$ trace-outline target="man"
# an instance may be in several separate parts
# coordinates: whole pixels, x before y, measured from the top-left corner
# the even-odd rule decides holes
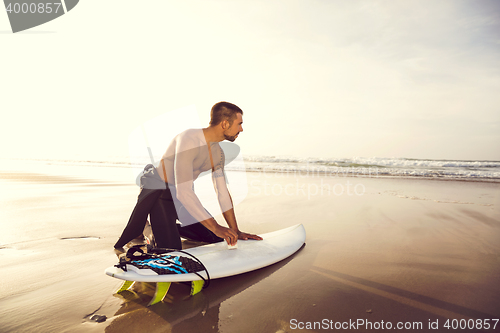
[[[260,236],[246,233],[239,230],[235,215],[231,197],[227,188],[224,173],[224,153],[218,142],[225,140],[233,142],[243,130],[242,125],[242,119],[243,111],[235,105],[227,102],[219,102],[212,107],[210,124],[208,128],[186,130],[175,137],[168,147],[157,168],[152,165],[146,166],[144,174],[141,178],[141,190],[137,203],[126,227],[114,248],[121,248],[128,242],[142,233],[149,214],[151,226],[157,246],[163,248],[182,249],[180,236],[193,240],[211,243],[225,240],[229,245],[235,245],[238,239],[249,239],[262,240]],[[212,177],[218,200],[228,227],[221,226],[216,221],[203,207],[193,189],[193,183],[201,173],[212,170]],[[176,224],[177,218],[182,224]]]

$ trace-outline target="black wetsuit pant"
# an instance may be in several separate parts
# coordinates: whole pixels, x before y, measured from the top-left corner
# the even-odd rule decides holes
[[[156,173],[152,165],[148,165],[145,169],[145,173],[141,178],[141,189],[137,203],[121,236],[114,246],[116,248],[122,247],[133,239],[141,235],[147,222],[148,214],[157,247],[175,249],[182,249],[180,236],[192,240],[213,243],[223,241],[223,240],[194,219],[180,203],[166,186]],[[178,218],[182,224],[183,220],[187,226],[181,227],[177,222]],[[179,218],[176,207],[181,211],[180,218]]]

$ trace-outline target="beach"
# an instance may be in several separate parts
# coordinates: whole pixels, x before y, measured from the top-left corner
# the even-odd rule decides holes
[[[307,231],[306,245],[293,256],[273,266],[237,276],[212,281],[209,288],[190,298],[188,286],[175,283],[162,303],[146,307],[154,292],[154,285],[137,283],[132,292],[113,295],[122,283],[104,274],[104,269],[118,262],[113,246],[122,231],[137,200],[138,186],[125,180],[126,169],[107,166],[77,166],[41,163],[26,167],[3,163],[0,174],[1,193],[0,200],[0,332],[310,332],[342,330],[374,331],[403,330],[416,332],[447,331],[500,331],[500,324],[493,327],[500,318],[500,183],[487,182],[368,176],[352,177],[264,172],[246,172],[248,194],[235,208],[240,230],[259,234],[302,223]],[[107,317],[99,323],[89,319],[95,314]],[[223,219],[215,212],[211,212],[222,225]]]

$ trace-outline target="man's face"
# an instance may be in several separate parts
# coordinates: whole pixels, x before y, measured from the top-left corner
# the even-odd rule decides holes
[[[237,137],[238,137],[239,133],[243,131],[242,124],[243,122],[242,117],[243,116],[239,113],[236,114],[236,119],[235,119],[230,127],[223,132],[225,139],[229,141],[234,142]]]

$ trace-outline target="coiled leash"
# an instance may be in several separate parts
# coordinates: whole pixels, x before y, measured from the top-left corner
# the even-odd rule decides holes
[[[136,245],[128,249],[125,257],[121,257],[119,263],[115,266],[127,272],[126,264],[130,264],[138,268],[146,268],[155,271],[158,275],[171,274],[179,274],[194,273],[203,280],[203,289],[207,288],[210,284],[210,276],[208,270],[198,258],[191,254],[185,251],[176,249],[158,248],[151,247],[148,243],[146,250],[148,252],[144,252],[143,245]],[[167,255],[172,252],[177,252],[185,254],[194,259],[194,261],[187,257]],[[199,272],[205,270],[207,277],[206,280]]]

